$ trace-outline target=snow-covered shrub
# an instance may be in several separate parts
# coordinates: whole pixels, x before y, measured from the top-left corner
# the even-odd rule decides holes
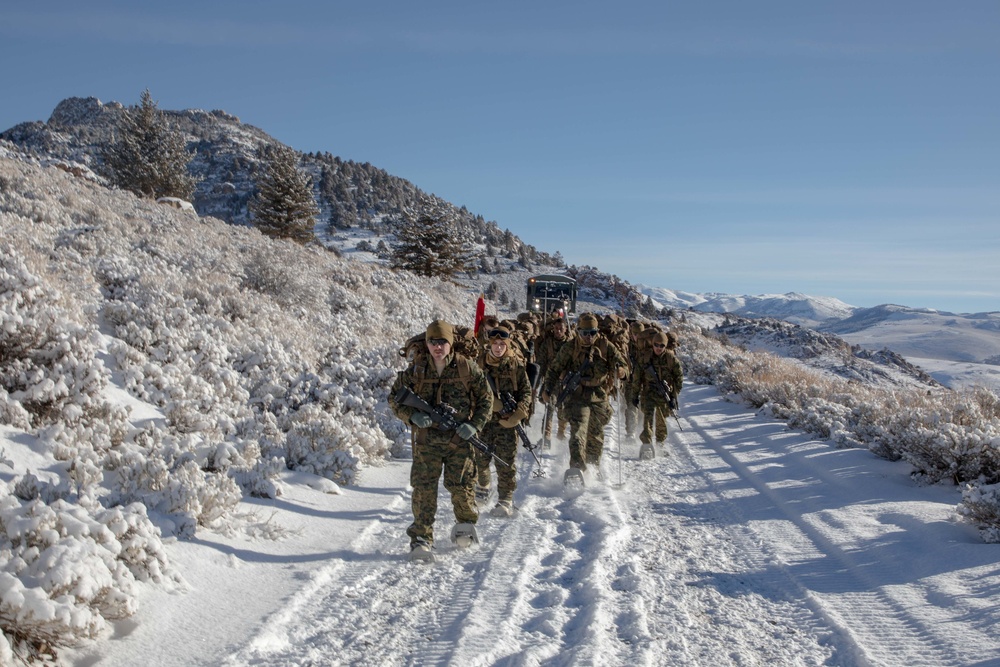
[[[320,406],[310,404],[305,406],[292,418],[286,441],[286,460],[290,468],[313,473],[339,483],[350,484],[355,482],[361,463],[374,461],[376,456],[384,456],[388,451],[388,441],[383,434],[366,421],[351,412],[341,415],[335,415],[323,410]]]
[[[260,249],[249,256],[245,265],[240,286],[273,297],[283,306],[315,307],[318,303],[317,285],[311,282],[308,275],[301,270],[294,261],[290,263],[286,257],[279,256],[274,252],[281,244],[274,244],[268,247]]]
[[[242,496],[236,483],[227,474],[203,470],[197,462],[192,439],[163,435],[161,431],[148,429],[137,436],[137,444],[112,453],[108,457],[110,471],[114,472],[111,492],[105,503],[109,505],[124,505],[138,501],[153,510],[166,515],[176,523],[178,535],[191,538],[198,525],[210,526],[238,504]]]
[[[1000,543],[1000,483],[995,484],[968,484],[963,491],[962,501],[958,508],[959,515],[966,521],[978,527],[982,538],[988,543]]]
[[[56,499],[50,506],[40,499],[22,500],[3,487],[0,491],[0,628],[13,654],[25,662],[54,657],[57,648],[78,645],[103,633],[109,620],[128,617],[136,611],[135,578],[161,581],[167,578],[179,583],[179,578],[171,571],[156,530],[149,522],[141,506],[105,510],[96,505],[87,507]]]
[[[60,295],[43,285],[41,279],[29,271],[25,263],[9,244],[0,251],[0,396],[0,417],[23,429],[40,428],[41,439],[49,444],[56,458],[68,460],[77,455],[79,449],[102,452],[120,443],[127,430],[127,410],[107,402],[103,396],[110,375],[98,357],[94,327],[81,325],[71,320],[67,311],[60,306]]]

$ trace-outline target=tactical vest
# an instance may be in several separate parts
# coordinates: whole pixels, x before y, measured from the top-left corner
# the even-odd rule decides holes
[[[608,384],[608,378],[614,375],[614,369],[610,368],[610,361],[608,353],[608,349],[609,341],[601,335],[589,348],[594,352],[599,352],[601,357],[608,366],[608,376],[603,379],[596,379],[591,376],[582,379],[580,384],[585,387],[594,387]],[[578,368],[585,360],[589,356],[588,348],[580,345],[574,347],[573,359]],[[610,383],[613,384],[613,378]]]
[[[413,391],[422,397],[424,388],[428,384],[438,384],[434,401],[435,405],[441,402],[441,396],[442,388],[448,384],[461,383],[467,393],[471,385],[471,373],[470,364],[474,363],[469,359],[457,353],[453,353],[454,357],[453,362],[458,370],[458,376],[441,378],[429,372],[432,361],[430,355],[425,353],[414,358],[412,374],[414,379]]]

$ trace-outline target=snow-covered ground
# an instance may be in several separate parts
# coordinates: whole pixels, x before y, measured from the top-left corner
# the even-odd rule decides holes
[[[995,393],[1000,394],[1000,365],[979,363],[949,361],[939,359],[919,358],[909,357],[909,361],[922,369],[943,385],[958,390],[969,388],[977,385],[991,389]]]
[[[407,461],[364,470],[361,483],[332,494],[289,483],[287,496],[244,504],[284,537],[277,540],[200,532],[196,539],[166,545],[190,586],[186,592],[168,593],[154,586],[142,590],[138,615],[115,625],[113,638],[68,655],[74,665],[466,665],[1000,665],[997,546],[984,544],[973,527],[955,520],[958,491],[952,486],[917,487],[909,478],[909,465],[881,460],[866,450],[833,448],[721,398],[714,387],[688,385],[682,397],[682,432],[672,420],[667,449],[653,461],[638,462],[638,441],[621,437],[622,461],[617,460],[619,426],[616,419],[608,427],[603,481],[592,481],[580,496],[564,495],[560,478],[568,456],[561,441],[542,456],[549,478],[533,479],[528,454],[522,453],[514,519],[480,518],[481,546],[457,552],[446,540],[453,521],[444,490],[437,523],[438,561],[430,565],[407,562],[405,529],[410,520]],[[8,441],[8,456],[25,449]]]

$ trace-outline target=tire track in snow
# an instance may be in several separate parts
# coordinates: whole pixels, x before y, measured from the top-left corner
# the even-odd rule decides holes
[[[558,471],[548,480],[525,479],[531,466],[523,459],[516,501],[521,513],[511,520],[482,516],[479,527],[482,545],[463,552],[442,544],[437,564],[415,565],[405,561],[405,528],[410,520],[408,494],[352,544],[352,553],[322,570],[265,623],[259,636],[225,664],[233,667],[248,665],[539,665],[822,664],[832,651],[822,646],[831,632],[792,594],[778,572],[760,597],[740,590],[741,572],[765,569],[747,556],[750,540],[717,523],[677,497],[711,491],[707,473],[696,470],[704,461],[679,455],[642,463],[624,461],[629,486],[619,492],[595,482],[576,498],[562,496],[561,473],[566,460],[565,443],[560,441],[546,458],[547,469]],[[608,427],[604,475],[617,482],[617,423]],[[437,530],[445,537],[452,523],[450,502],[441,502]],[[716,511],[726,503],[711,503]]]
[[[634,606],[642,615],[654,659],[649,664],[787,664],[806,665],[859,663],[837,662],[829,645],[831,632],[828,624],[793,593],[799,589],[781,576],[768,581],[756,580],[752,591],[740,584],[759,568],[733,521],[719,521],[723,507],[708,478],[714,471],[701,470],[706,463],[689,452],[690,432],[679,434],[671,419],[668,442],[652,461],[637,461],[639,442],[624,443],[628,484],[622,493],[633,532],[632,560],[624,570],[621,585],[634,591]]]
[[[726,446],[733,442],[732,432],[761,427],[772,433],[785,428],[776,424],[763,423],[751,413],[744,412],[736,415],[716,417],[721,423],[704,425],[697,419],[688,419],[702,446],[714,452],[737,477],[740,483],[726,482],[727,490],[718,489],[718,496],[733,498],[734,489],[745,496],[748,489],[764,498],[783,519],[757,522],[751,530],[758,536],[749,540],[763,571],[781,570],[815,609],[840,629],[841,649],[845,656],[853,656],[856,664],[934,666],[963,665],[964,661],[942,638],[879,584],[887,578],[876,576],[899,567],[898,562],[861,563],[847,550],[830,539],[804,517],[823,511],[816,494],[798,494],[794,506],[777,490],[765,482],[760,474]],[[809,576],[806,567],[792,566],[824,558],[835,559],[837,567],[823,566],[823,593],[807,585],[803,578]],[[837,489],[843,482],[820,464],[812,468],[813,477],[829,489]],[[747,523],[747,518],[731,500],[729,505],[739,523]],[[793,439],[802,440],[803,434],[792,434]],[[708,480],[718,488],[722,486],[718,481]],[[853,646],[842,643],[846,638]]]

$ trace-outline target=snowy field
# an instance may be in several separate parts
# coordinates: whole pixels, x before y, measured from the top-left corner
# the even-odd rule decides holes
[[[543,458],[549,477],[533,479],[528,454],[522,453],[514,519],[480,518],[481,546],[459,552],[446,542],[453,521],[445,493],[438,517],[436,564],[409,564],[404,531],[410,520],[407,461],[365,470],[361,484],[332,494],[290,483],[287,497],[245,503],[245,509],[270,519],[281,540],[238,538],[200,531],[195,540],[167,544],[190,589],[169,594],[153,586],[143,589],[138,615],[115,625],[114,638],[68,656],[75,666],[306,665],[1000,665],[997,546],[984,544],[973,527],[955,520],[958,491],[952,486],[917,487],[909,478],[909,465],[888,462],[860,449],[835,449],[721,398],[713,387],[688,385],[682,397],[682,432],[672,420],[668,447],[653,461],[637,462],[638,442],[622,438],[619,461],[617,419],[608,426],[602,481],[592,480],[580,495],[565,495],[560,479],[568,456],[559,440]]]
[[[911,357],[907,360],[918,366],[942,384],[953,389],[959,390],[978,385],[991,389],[995,393],[1000,394],[1000,365],[951,361],[936,359]]]

